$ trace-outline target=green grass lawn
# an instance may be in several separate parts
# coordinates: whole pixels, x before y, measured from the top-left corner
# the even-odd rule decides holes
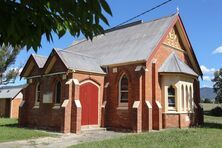
[[[42,137],[53,136],[53,134],[49,134],[49,133],[43,131],[27,129],[23,128],[18,128],[18,121],[16,119],[0,118],[0,142],[4,142],[11,141],[27,139],[34,138]]]
[[[172,129],[164,130],[160,132],[155,132],[129,135],[118,138],[108,140],[93,142],[85,143],[73,146],[73,147],[82,148],[88,147],[93,148],[101,147],[106,148],[114,147],[117,148],[119,147],[124,148],[136,147],[138,148],[142,147],[161,148],[178,148],[176,147],[184,148],[182,147],[189,148],[194,148],[198,147],[205,148],[213,147],[220,148],[222,147],[222,117],[217,117],[209,116],[205,115],[204,118],[205,123],[202,127],[185,129]],[[209,110],[214,107],[216,106],[214,105],[207,105],[205,106],[208,107],[203,110]]]

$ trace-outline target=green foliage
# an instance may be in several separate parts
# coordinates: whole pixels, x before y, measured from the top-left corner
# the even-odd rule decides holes
[[[2,84],[6,84],[10,82],[12,81],[10,80],[14,80],[17,75],[19,71],[18,67],[17,69],[7,69],[13,64],[14,64],[16,56],[17,56],[20,50],[20,48],[18,47],[7,46],[3,44],[4,45],[0,47],[0,85]]]
[[[204,103],[212,103],[212,102],[209,98],[205,98],[203,102]]]
[[[222,69],[219,70],[214,73],[214,79],[211,81],[215,83],[214,84],[213,86],[214,90],[217,95],[215,99],[216,102],[222,103]]]
[[[222,116],[222,108],[218,106],[214,108],[210,111],[210,115],[215,116]]]
[[[112,16],[111,9],[105,0],[44,0],[12,0],[5,0],[0,2],[0,17],[4,20],[0,24],[0,45],[4,44],[2,43],[8,44],[14,47],[18,46],[22,47],[27,47],[27,49],[33,48],[36,52],[41,45],[41,39],[44,34],[48,41],[53,41],[52,34],[53,32],[57,34],[60,38],[68,31],[74,36],[78,36],[82,33],[87,39],[92,39],[96,35],[103,33],[104,31],[101,25],[100,26],[101,21],[108,25],[109,25],[108,21],[103,13],[105,12]]]

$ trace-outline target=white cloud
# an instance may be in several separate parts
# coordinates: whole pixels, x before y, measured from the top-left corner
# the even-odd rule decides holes
[[[213,55],[214,54],[222,53],[222,46],[221,46],[217,48],[213,51]]]
[[[214,68],[207,68],[206,66],[202,65],[200,67],[204,75],[205,74],[212,74],[217,70]]]
[[[203,80],[206,81],[211,81],[212,77],[208,76],[203,76]]]

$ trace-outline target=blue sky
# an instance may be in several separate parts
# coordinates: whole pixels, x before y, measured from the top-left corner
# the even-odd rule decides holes
[[[222,21],[221,12],[222,0],[174,0],[166,5],[155,10],[140,17],[137,20],[141,19],[146,21],[171,14],[176,12],[176,8],[179,7],[179,11],[189,37],[201,67],[204,74],[203,81],[201,81],[201,87],[207,86],[212,88],[212,83],[210,80],[213,76],[213,72],[218,69],[222,67],[222,26],[221,28]],[[166,0],[107,0],[111,8],[113,13],[113,17],[107,16],[111,27],[112,27],[128,19],[161,3]],[[60,39],[54,34],[54,42],[49,44],[43,36],[42,41],[42,47],[39,49],[37,54],[48,56],[51,51],[53,47],[60,48],[64,48],[70,45],[74,41],[79,39],[72,37],[68,32],[65,36]],[[15,64],[13,67],[24,64],[30,55],[32,53],[36,53],[31,49],[28,53],[26,50],[22,50],[18,56]],[[15,85],[25,83],[25,81],[17,79]],[[109,26],[102,25],[106,28],[109,28]]]

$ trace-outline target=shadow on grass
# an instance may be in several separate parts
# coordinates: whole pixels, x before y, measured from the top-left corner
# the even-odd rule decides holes
[[[18,124],[6,124],[4,125],[0,125],[0,127],[19,127]]]
[[[215,117],[222,117],[222,115],[215,115],[213,114],[209,111],[204,111],[204,115]]]
[[[222,129],[222,124],[218,123],[205,122],[204,125],[200,126],[203,128],[209,128]]]
[[[222,123],[212,122],[206,121],[208,122],[204,122],[204,124],[200,127],[205,128],[209,128],[222,129]],[[216,116],[212,115],[210,111],[204,111],[204,115],[214,117],[219,117],[221,116]]]
[[[18,127],[18,123],[11,123],[13,124],[8,124],[0,125],[0,127]]]

